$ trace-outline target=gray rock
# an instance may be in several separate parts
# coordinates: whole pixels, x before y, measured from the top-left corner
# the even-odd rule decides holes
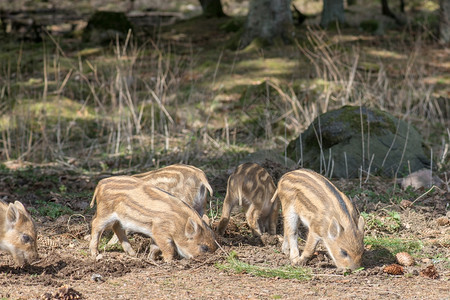
[[[241,164],[249,162],[256,163],[260,165],[264,164],[265,161],[268,160],[289,168],[295,166],[295,162],[290,158],[284,156],[273,150],[262,150],[252,153],[248,154],[247,156],[240,160],[239,164]]]
[[[387,113],[377,109],[355,106],[345,106],[340,109],[328,112],[318,117],[314,121],[300,137],[290,143],[288,147],[288,156],[303,166],[329,176],[345,178],[358,178],[361,172],[364,179],[368,173],[389,177],[403,177],[413,172],[430,166],[429,160],[424,151],[422,138],[414,127],[402,120],[398,119]]]
[[[434,185],[439,186],[443,185],[444,182],[437,176],[432,174],[432,171],[428,169],[423,169],[412,173],[406,177],[398,179],[398,183],[405,189],[410,186],[414,188],[414,189],[418,189],[422,187],[428,188]]]

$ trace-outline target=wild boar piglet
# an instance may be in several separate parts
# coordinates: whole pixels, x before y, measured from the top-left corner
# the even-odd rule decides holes
[[[151,184],[169,193],[191,205],[209,225],[209,219],[206,214],[207,194],[208,191],[211,197],[213,192],[204,172],[198,168],[190,165],[180,164],[176,164],[150,171],[143,173],[132,175],[132,177],[138,178],[144,180],[146,183]],[[112,239],[107,243],[110,245],[117,243],[118,239],[115,234]]]
[[[284,239],[281,251],[290,256],[291,264],[305,264],[314,252],[318,241],[322,240],[329,254],[338,268],[354,270],[361,266],[362,257],[364,250],[363,238],[364,234],[364,220],[348,197],[337,189],[331,182],[321,175],[313,171],[305,169],[301,169],[284,174],[280,180],[274,197],[278,196],[281,202],[284,222]],[[308,228],[308,232],[305,247],[300,257],[297,243],[299,220]]]
[[[213,191],[204,172],[198,168],[190,165],[176,164],[132,176],[143,180],[167,192],[184,201],[190,205],[202,216],[205,214],[207,195],[207,190],[212,197]]]
[[[146,235],[152,238],[161,251],[164,261],[171,261],[177,252],[181,257],[190,258],[208,252],[214,252],[217,248],[213,231],[209,227],[201,218],[199,214],[187,203],[156,187],[138,178],[130,176],[117,176],[100,180],[97,186],[91,204],[91,208],[97,201],[97,210],[92,222],[92,229],[90,245],[91,256],[95,258],[98,254],[98,243],[100,236],[104,229],[111,227],[117,236],[125,252],[130,255],[136,255],[129,242],[125,232],[127,230]]]
[[[236,204],[243,206],[246,211],[246,219],[254,235],[260,235],[264,232],[274,235],[276,231],[279,209],[279,200],[275,197],[273,203],[271,200],[276,188],[272,178],[266,170],[256,163],[245,163],[238,166],[228,179],[227,190],[223,206],[222,215],[217,230],[220,235],[223,235],[228,224],[231,212],[233,208]]]
[[[0,200],[0,249],[11,254],[18,265],[23,265],[32,262],[38,257],[37,246],[37,235],[34,221],[21,202],[17,201],[8,204]]]

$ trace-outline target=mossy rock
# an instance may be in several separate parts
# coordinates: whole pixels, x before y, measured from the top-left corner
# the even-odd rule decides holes
[[[366,177],[368,173],[390,177],[402,177],[423,168],[429,168],[430,163],[424,151],[423,140],[417,130],[411,125],[387,113],[377,109],[355,106],[345,106],[337,110],[331,111],[317,117],[304,133],[298,138],[290,143],[288,147],[288,156],[296,162],[303,162],[303,166],[334,177],[349,178],[358,178],[362,169],[362,176]]]
[[[84,29],[82,37],[84,42],[93,42],[103,44],[115,41],[117,37],[121,40],[125,39],[130,29],[133,30],[133,26],[132,25],[124,13],[118,12],[101,11],[97,11],[91,16],[85,29]]]
[[[245,157],[240,160],[239,164],[248,163],[248,162],[257,163],[261,165],[267,160],[278,164],[287,167],[291,167],[295,166],[295,162],[288,157],[285,157],[285,156],[278,153],[277,151],[273,150],[261,150],[249,154]]]

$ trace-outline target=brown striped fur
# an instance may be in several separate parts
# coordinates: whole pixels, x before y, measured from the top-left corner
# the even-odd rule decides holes
[[[213,252],[217,248],[213,232],[194,209],[187,203],[152,185],[139,178],[130,176],[117,176],[101,180],[97,186],[92,200],[91,207],[97,202],[97,210],[92,222],[92,229],[90,246],[91,256],[96,257],[98,253],[98,241],[104,229],[111,227],[119,239],[125,252],[131,255],[136,255],[126,236],[125,230],[141,233],[150,236],[159,248],[165,261],[172,261],[176,252],[182,257],[190,258],[206,252]]]
[[[31,262],[38,257],[37,248],[37,237],[35,225],[30,215],[20,201],[16,201],[13,203],[8,204],[0,200],[0,250],[8,252],[12,255],[17,265],[22,265]]]
[[[285,254],[290,256],[291,264],[305,264],[312,255],[318,242],[322,240],[337,267],[353,270],[361,266],[361,262],[364,249],[363,241],[364,233],[364,219],[359,214],[350,199],[336,188],[331,182],[321,175],[313,171],[305,169],[301,169],[286,173],[280,180],[274,198],[278,196],[281,202],[284,221],[284,239],[282,249]],[[309,229],[304,250],[300,256],[297,242],[299,220]]]
[[[175,164],[166,167],[140,174],[133,175],[133,177],[139,178],[167,192],[184,201],[190,205],[202,216],[204,215],[206,208],[206,198],[207,196],[206,189],[212,197],[213,191],[203,171],[193,166],[180,164]]]
[[[279,202],[277,198],[273,203],[271,200],[276,188],[272,178],[266,170],[257,164],[253,163],[245,163],[237,167],[233,174],[229,177],[228,181],[227,190],[223,206],[222,215],[218,227],[218,233],[222,235],[227,227],[232,209],[237,204],[243,206],[246,211],[246,218],[249,225],[255,235],[260,235],[266,231],[273,235],[276,234],[276,228],[279,210]]]

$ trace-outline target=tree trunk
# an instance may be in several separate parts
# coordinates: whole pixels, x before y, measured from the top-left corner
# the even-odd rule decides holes
[[[396,15],[391,11],[389,7],[388,2],[387,0],[381,0],[382,12],[382,14],[390,17],[396,19]]]
[[[292,13],[290,7],[290,0],[252,0],[249,4],[249,10],[245,26],[244,32],[241,39],[241,48],[242,48],[250,44],[254,39],[259,38],[268,43],[272,43],[274,39],[280,37],[285,41],[290,40],[293,26]]]
[[[405,5],[404,0],[400,0],[400,12],[404,13],[405,11]]]
[[[381,0],[382,12],[382,14],[392,18],[395,20],[398,25],[403,25],[404,23],[404,21],[391,11],[388,4],[388,0]],[[400,9],[402,9],[401,6]],[[404,6],[403,9],[404,11]]]
[[[439,33],[439,38],[441,43],[444,44],[448,44],[450,41],[450,0],[440,0],[440,12]]]
[[[204,17],[224,17],[225,15],[222,8],[221,1],[222,0],[199,0],[202,7]]]
[[[323,27],[327,27],[330,23],[335,22],[343,23],[345,22],[345,18],[343,0],[324,0],[324,2],[321,19],[320,25]]]

